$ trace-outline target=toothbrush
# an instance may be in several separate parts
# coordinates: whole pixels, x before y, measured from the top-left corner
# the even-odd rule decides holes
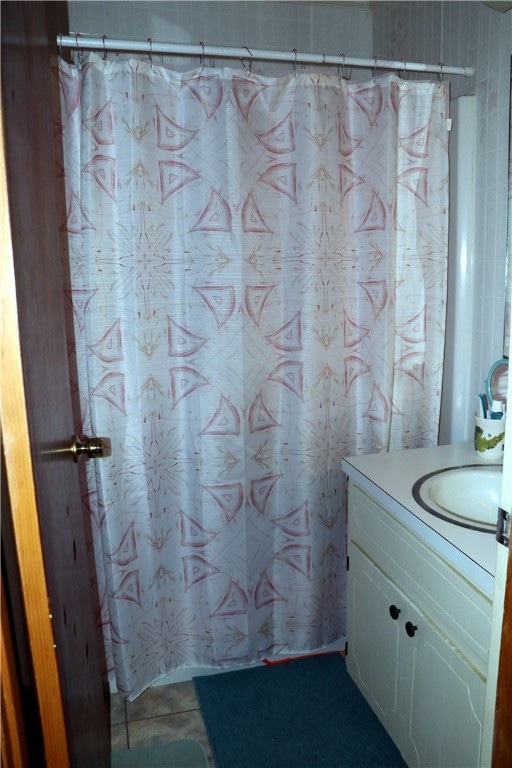
[[[490,414],[490,419],[496,420],[500,420],[504,418],[503,407],[500,401],[493,400],[492,402]]]

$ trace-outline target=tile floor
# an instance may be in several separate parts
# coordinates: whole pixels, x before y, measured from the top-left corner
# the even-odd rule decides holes
[[[210,768],[215,768],[215,766],[192,681],[159,686],[148,689],[135,702],[124,702],[118,694],[111,695],[111,751],[122,749],[140,747],[158,743],[187,738],[195,739],[201,743],[207,755]]]

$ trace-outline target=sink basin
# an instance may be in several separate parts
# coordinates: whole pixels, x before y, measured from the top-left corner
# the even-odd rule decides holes
[[[430,513],[455,524],[478,531],[496,533],[498,514],[501,499],[502,465],[484,465],[478,464],[444,469],[425,475],[415,483],[412,490],[415,501]]]

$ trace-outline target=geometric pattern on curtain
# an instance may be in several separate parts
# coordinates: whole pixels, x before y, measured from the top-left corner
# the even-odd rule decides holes
[[[427,446],[437,442],[443,355],[446,288],[448,191],[447,85],[401,80],[392,74],[354,85],[331,75],[297,73],[280,79],[207,68],[181,73],[137,59],[102,60],[92,53],[74,67],[62,61],[59,67],[67,210],[61,229],[68,248],[66,300],[73,319],[77,380],[71,383],[82,419],[76,431],[111,437],[112,457],[87,465],[88,487],[82,499],[92,521],[94,553],[109,671],[122,695],[131,700],[158,678],[178,668],[199,665],[233,668],[267,656],[315,650],[343,639],[345,630],[345,485],[340,462],[344,455]]]

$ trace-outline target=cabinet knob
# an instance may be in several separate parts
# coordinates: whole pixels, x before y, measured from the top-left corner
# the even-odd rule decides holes
[[[405,625],[406,633],[407,633],[409,637],[414,637],[416,632],[418,628],[417,626],[412,624],[412,622],[408,621]]]
[[[401,612],[401,608],[400,610],[396,605],[392,604],[389,608],[389,613],[390,615],[393,620],[397,620],[398,619]]]

